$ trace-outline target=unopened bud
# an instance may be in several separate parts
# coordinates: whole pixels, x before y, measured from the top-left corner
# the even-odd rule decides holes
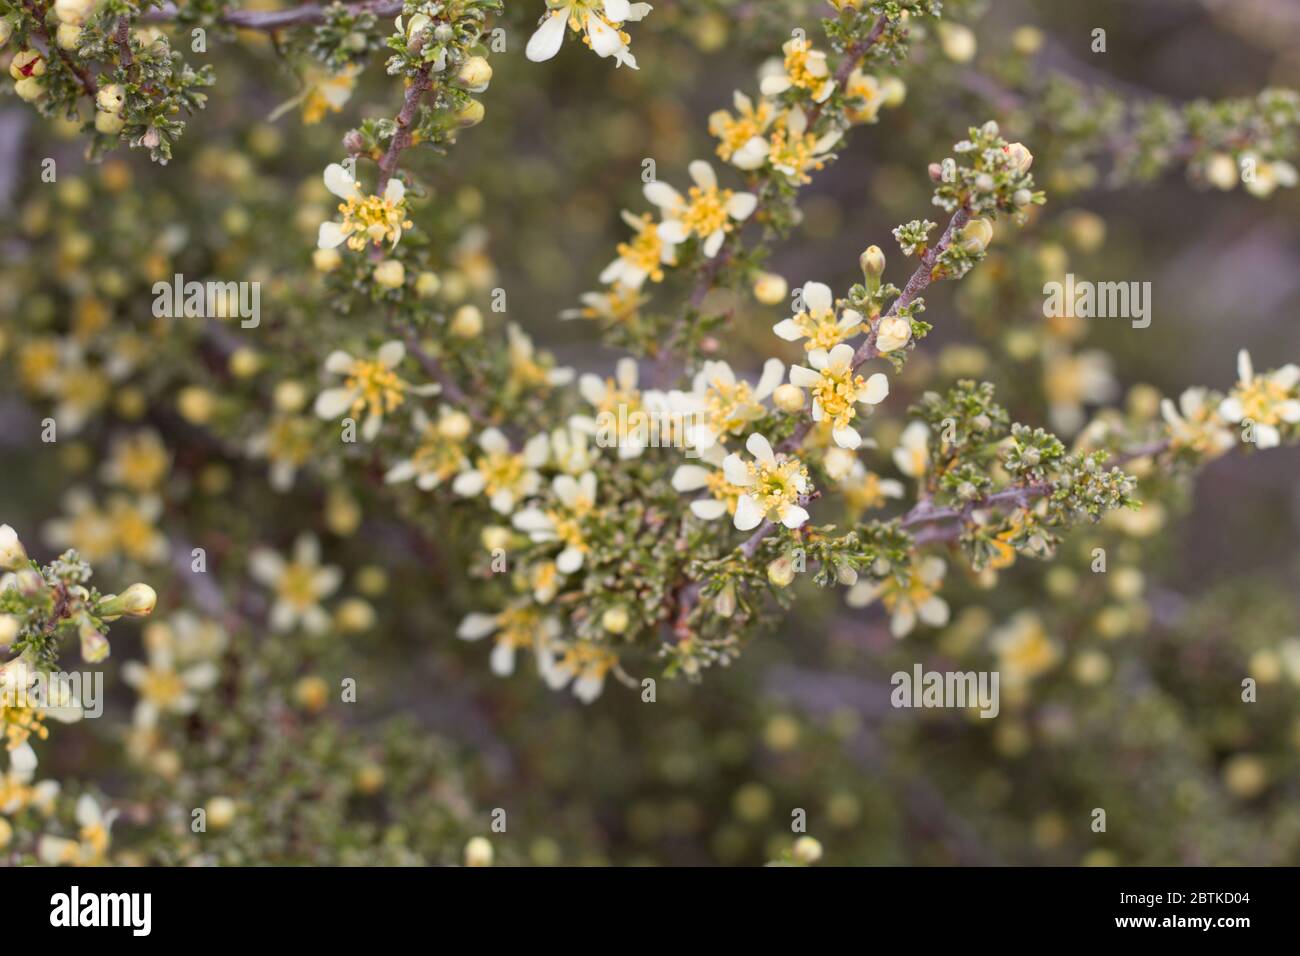
[[[961,231],[960,238],[963,249],[972,254],[983,252],[993,237],[993,229],[992,224],[988,219],[978,218],[970,221]]]
[[[415,291],[420,298],[430,298],[436,295],[441,288],[441,281],[436,273],[429,271],[423,271],[418,274],[415,285]]]
[[[773,400],[776,407],[785,412],[791,414],[798,412],[804,407],[805,399],[804,393],[800,387],[787,383],[777,387],[773,394]]]
[[[621,634],[626,631],[630,621],[628,611],[622,605],[608,608],[602,615],[601,623],[603,628],[607,631],[614,634]]]
[[[485,108],[481,102],[476,100],[470,100],[454,114],[458,125],[463,128],[473,127],[483,121],[485,113]]]
[[[345,149],[349,154],[354,155],[358,154],[364,150],[365,146],[365,139],[358,130],[352,129],[343,138],[343,145]]]
[[[781,276],[773,273],[761,272],[756,277],[753,288],[753,293],[757,301],[765,305],[775,305],[784,301],[788,292],[788,282]]]
[[[125,92],[121,84],[111,84],[100,88],[96,96],[96,106],[102,111],[109,113],[117,113],[121,111],[125,103]]]
[[[879,278],[884,272],[886,265],[886,259],[882,250],[877,245],[871,245],[860,254],[859,262],[862,272],[868,279]]]
[[[766,570],[768,580],[775,586],[781,588],[787,587],[794,579],[794,570],[793,563],[788,556],[782,556],[769,563]]]
[[[483,837],[474,837],[467,842],[464,852],[465,866],[470,867],[488,867],[492,866],[494,858],[493,848],[489,840]]]
[[[493,70],[486,58],[479,56],[471,56],[463,63],[457,75],[458,80],[462,86],[471,92],[481,92],[487,88],[493,75]]]
[[[439,419],[437,427],[439,434],[452,441],[461,441],[468,437],[472,424],[468,415],[461,411],[453,411],[445,414]]]
[[[399,288],[404,284],[405,276],[404,265],[397,259],[387,259],[377,264],[374,269],[372,275],[376,284],[385,289],[394,289]]]
[[[9,644],[18,636],[20,629],[20,623],[17,617],[9,614],[0,614],[0,646],[5,646]]]
[[[8,571],[26,567],[29,559],[14,529],[9,524],[2,524],[0,528],[0,570]]]
[[[110,652],[110,645],[105,635],[95,628],[89,619],[83,618],[79,625],[80,652],[83,660],[87,663],[98,663],[106,659]]]
[[[157,595],[153,588],[146,584],[137,582],[131,585],[119,595],[112,596],[100,604],[98,612],[101,617],[107,620],[113,620],[122,616],[137,617],[147,617],[155,608]]]
[[[737,602],[734,583],[728,582],[714,599],[714,610],[720,617],[729,618],[734,614]]]
[[[15,54],[10,63],[9,70],[11,76],[15,81],[42,76],[46,70],[46,64],[44,59],[37,50],[21,50]]]
[[[1033,161],[1033,154],[1022,144],[1017,142],[1004,146],[1004,152],[1010,161],[1011,168],[1022,174],[1029,170]]]
[[[478,337],[482,333],[483,322],[480,310],[472,305],[463,305],[454,313],[450,326],[451,333],[459,338],[470,339]]]
[[[877,328],[876,347],[880,353],[887,353],[901,348],[907,344],[911,337],[911,322],[907,319],[897,316],[887,316],[881,320]]]

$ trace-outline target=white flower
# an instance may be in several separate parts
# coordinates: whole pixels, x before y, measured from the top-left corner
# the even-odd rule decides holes
[[[1219,406],[1219,412],[1228,422],[1249,423],[1253,426],[1255,444],[1262,449],[1276,447],[1282,441],[1278,425],[1300,423],[1300,401],[1295,394],[1296,386],[1300,379],[1300,366],[1289,364],[1263,375],[1255,375],[1249,352],[1243,349],[1238,352],[1238,381],[1229,395]]]
[[[536,647],[540,658],[540,646],[559,636],[560,630],[559,622],[553,617],[544,617],[539,609],[524,605],[504,610],[498,614],[472,613],[463,618],[456,635],[463,640],[474,641],[496,634],[495,646],[490,658],[490,668],[496,676],[508,676],[513,673],[517,648]]]
[[[727,234],[735,228],[735,223],[745,221],[757,208],[757,197],[752,193],[720,189],[712,166],[704,160],[695,160],[689,164],[688,170],[695,185],[689,191],[688,197],[684,197],[668,184],[656,181],[645,185],[644,192],[647,200],[660,208],[664,221],[658,226],[660,238],[674,244],[683,243],[694,234],[702,241],[702,253],[710,259],[717,254]]]
[[[478,443],[482,453],[475,461],[473,467],[457,475],[452,486],[457,494],[468,497],[486,493],[492,508],[502,514],[510,514],[518,502],[538,492],[542,481],[537,469],[546,463],[550,453],[548,436],[544,433],[538,434],[526,442],[522,453],[513,453],[505,435],[496,428],[488,428],[480,435]]]
[[[601,282],[607,284],[620,284],[630,289],[640,289],[648,277],[655,282],[663,281],[663,266],[676,265],[676,243],[663,238],[650,213],[638,217],[625,210],[620,214],[625,222],[636,233],[630,242],[620,243],[617,249],[619,256],[604,269],[599,277]]]
[[[720,140],[716,151],[720,158],[738,168],[747,171],[757,169],[766,164],[770,147],[765,135],[775,116],[772,103],[761,99],[756,106],[751,98],[739,91],[733,93],[733,103],[738,115],[734,116],[727,110],[718,110],[710,115],[708,123],[709,133]]]
[[[1206,401],[1208,390],[1201,387],[1193,387],[1182,391],[1177,406],[1168,397],[1161,400],[1161,414],[1167,425],[1171,443],[1174,448],[1187,448],[1210,457],[1216,457],[1231,449],[1236,443],[1233,433],[1224,425],[1216,410]]]
[[[914,421],[904,429],[897,446],[893,452],[893,460],[900,472],[912,478],[919,478],[927,472],[929,461],[929,450],[928,445],[930,429],[926,422]]]
[[[463,469],[468,460],[462,445],[471,428],[469,416],[458,410],[442,405],[437,423],[432,422],[422,410],[417,408],[412,415],[412,423],[421,437],[419,443],[409,458],[399,460],[385,473],[384,480],[388,485],[413,480],[421,491],[433,490]]]
[[[578,392],[594,408],[595,416],[577,415],[571,417],[569,424],[574,429],[596,437],[600,447],[617,446],[620,459],[638,458],[649,445],[662,421],[652,420],[655,415],[664,418],[671,413],[665,395],[656,391],[641,392],[638,388],[639,368],[632,358],[624,358],[617,361],[614,378],[605,378],[589,373],[579,376]]]
[[[909,570],[903,582],[893,575],[879,583],[860,581],[846,593],[846,602],[852,607],[865,607],[879,598],[891,617],[890,631],[895,638],[903,638],[913,630],[918,620],[932,627],[941,627],[947,624],[950,612],[947,603],[937,594],[946,574],[946,563],[940,558],[932,556],[923,558]]]
[[[566,474],[556,476],[551,487],[562,508],[544,510],[538,507],[527,507],[513,516],[512,522],[516,528],[527,533],[534,542],[560,542],[565,546],[556,558],[556,567],[562,574],[573,574],[582,567],[589,545],[583,534],[581,519],[594,508],[597,486],[595,473],[587,472],[576,478]]]
[[[204,661],[178,671],[171,641],[153,640],[147,644],[148,664],[130,660],[123,665],[122,675],[124,682],[135,689],[140,696],[134,712],[134,724],[141,728],[153,728],[163,713],[185,715],[194,712],[198,705],[198,693],[212,688],[218,680],[219,672],[212,662]]]
[[[835,443],[841,447],[854,449],[862,445],[862,437],[850,423],[857,417],[856,404],[876,405],[885,399],[889,390],[888,378],[881,372],[866,378],[855,374],[853,364],[854,350],[850,345],[842,343],[828,352],[818,349],[807,354],[812,369],[796,365],[790,369],[790,383],[810,390],[813,396],[812,417],[815,422],[828,421]]]
[[[693,379],[691,392],[670,392],[669,404],[684,422],[686,445],[702,451],[745,431],[751,423],[763,417],[767,411],[761,403],[772,394],[784,376],[784,364],[774,357],[765,363],[759,382],[754,386],[738,378],[725,361],[706,361]]]
[[[620,29],[621,23],[640,21],[653,9],[649,3],[632,3],[627,0],[547,0],[548,12],[526,46],[526,55],[529,60],[539,62],[550,59],[557,54],[563,42],[566,24],[576,32],[585,32],[592,50],[603,58],[613,56],[617,66],[626,65],[633,69],[637,68],[635,57],[629,52],[627,39]]]
[[[863,319],[861,314],[851,309],[845,309],[837,320],[835,313],[833,296],[829,287],[822,283],[810,281],[801,286],[800,295],[804,309],[792,317],[785,319],[773,326],[773,332],[784,340],[793,342],[805,337],[808,341],[803,345],[808,352],[817,349],[828,350],[857,334],[861,330]]]
[[[843,136],[841,129],[833,128],[820,137],[807,131],[808,123],[806,113],[797,107],[783,113],[780,121],[772,133],[766,157],[774,169],[785,174],[793,184],[800,185],[811,182],[810,171],[822,169],[831,151]]]
[[[359,251],[365,247],[368,241],[378,245],[387,240],[394,247],[400,240],[403,230],[413,225],[406,217],[404,198],[405,185],[395,177],[388,179],[383,197],[366,195],[360,188],[349,171],[340,164],[329,164],[324,173],[324,182],[330,192],[345,201],[338,209],[342,216],[342,222],[328,221],[320,225],[317,248],[332,249],[346,241],[349,248]]]
[[[541,360],[537,356],[536,348],[531,338],[515,323],[507,323],[508,355],[510,367],[511,383],[524,387],[555,386],[567,384],[573,380],[574,372],[572,368],[554,366],[549,355],[544,352]]]
[[[827,64],[827,58],[824,52],[812,49],[806,39],[795,37],[783,44],[784,61],[765,66],[760,83],[761,92],[765,96],[777,96],[793,87],[807,91],[815,102],[821,103],[828,99],[834,89],[835,83]]]
[[[1084,424],[1083,404],[1100,404],[1110,401],[1118,391],[1118,385],[1112,372],[1113,361],[1108,354],[1099,350],[1088,350],[1075,354],[1062,350],[1054,350],[1045,357],[1043,386],[1049,405],[1049,417],[1055,431],[1072,434]]]
[[[572,680],[572,693],[584,703],[589,704],[601,695],[606,675],[617,664],[617,657],[610,651],[598,645],[583,641],[576,641],[564,644],[544,639],[538,641],[536,649],[539,671],[543,679],[552,690],[560,690]]]
[[[256,548],[250,556],[249,569],[254,578],[274,591],[276,598],[269,617],[272,628],[279,632],[289,631],[299,622],[310,633],[322,633],[328,629],[331,618],[320,605],[321,601],[334,593],[342,582],[342,572],[338,567],[321,565],[319,542],[311,534],[303,534],[296,540],[292,560],[288,562],[279,554],[267,548]]]
[[[314,405],[317,416],[325,420],[334,420],[346,414],[356,419],[364,411],[367,415],[361,434],[368,441],[373,441],[381,428],[384,415],[404,404],[406,392],[424,396],[436,394],[441,389],[437,383],[414,387],[398,376],[395,371],[405,357],[405,345],[397,339],[382,344],[373,360],[356,358],[340,349],[328,355],[324,365],[325,370],[333,375],[345,376],[344,385],[321,392]]]
[[[777,521],[791,529],[799,528],[810,516],[799,501],[813,489],[807,470],[797,458],[784,455],[777,457],[766,437],[754,432],[746,441],[746,448],[756,461],[745,463],[736,452],[729,455],[723,460],[723,471],[728,482],[744,490],[737,502],[732,524],[739,530],[746,531],[755,528],[765,520]]]

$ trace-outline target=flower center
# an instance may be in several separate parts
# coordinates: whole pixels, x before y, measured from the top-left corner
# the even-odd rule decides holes
[[[355,417],[368,408],[370,415],[380,415],[394,410],[404,402],[405,383],[394,371],[378,361],[368,360],[358,360],[354,364],[344,387],[358,392],[352,407],[352,412]]]
[[[1243,412],[1243,416],[1259,424],[1275,425],[1280,419],[1276,406],[1287,398],[1287,390],[1280,385],[1266,378],[1255,378],[1240,389],[1239,398]]]
[[[770,464],[756,461],[748,463],[750,475],[754,478],[754,482],[747,490],[757,501],[763,515],[774,514],[781,518],[789,506],[796,504],[803,488],[807,486],[807,471],[797,459],[783,457]]]
[[[689,191],[689,202],[682,216],[682,220],[687,229],[696,233],[699,237],[705,238],[717,231],[730,232],[733,226],[725,209],[732,196],[732,190],[720,190],[715,186],[704,189],[694,185]]]
[[[664,274],[661,261],[663,245],[650,214],[643,214],[636,237],[629,243],[620,243],[616,248],[621,257],[643,271],[655,282],[662,281]]]
[[[828,369],[822,370],[820,380],[812,389],[813,394],[820,404],[827,418],[834,428],[846,427],[856,416],[855,405],[858,393],[866,384],[862,376],[855,376],[850,368],[837,372]]]
[[[481,457],[477,463],[477,470],[484,476],[486,493],[490,496],[501,490],[514,489],[521,481],[525,472],[525,466],[522,456],[506,452],[493,452]]]
[[[343,218],[342,232],[351,237],[346,241],[350,249],[359,250],[364,248],[368,239],[377,245],[384,241],[396,242],[402,230],[411,228],[413,223],[405,218],[404,200],[394,203],[380,196],[352,197],[338,207]]]

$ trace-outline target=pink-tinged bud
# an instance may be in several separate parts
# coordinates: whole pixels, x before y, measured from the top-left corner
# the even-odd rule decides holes
[[[157,596],[153,588],[143,583],[134,583],[121,594],[111,597],[102,603],[98,609],[101,617],[108,620],[113,620],[123,616],[138,617],[148,616],[153,610],[156,604]]]
[[[1029,170],[1033,161],[1033,154],[1022,144],[1018,142],[1007,145],[1003,148],[1010,161],[1012,168],[1022,174]]]

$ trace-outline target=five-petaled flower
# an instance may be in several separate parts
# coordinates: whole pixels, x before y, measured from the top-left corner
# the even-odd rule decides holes
[[[829,351],[818,349],[808,353],[808,360],[812,368],[796,365],[790,368],[790,383],[810,390],[813,396],[812,415],[814,422],[826,421],[830,426],[835,443],[841,447],[854,449],[862,445],[862,436],[851,424],[857,416],[857,404],[876,405],[885,399],[889,390],[888,378],[882,373],[875,373],[868,378],[856,374],[853,362],[854,350],[850,345],[841,343]]]
[[[411,228],[413,223],[406,218],[405,201],[405,186],[397,177],[389,178],[382,196],[368,195],[361,190],[351,173],[340,164],[329,164],[324,173],[324,182],[329,191],[345,201],[337,207],[342,216],[342,222],[329,221],[322,223],[319,230],[318,247],[322,249],[333,249],[346,241],[350,249],[361,251],[370,242],[377,246],[386,241],[395,246],[400,240],[403,230]]]
[[[776,454],[767,439],[759,433],[752,433],[746,441],[746,448],[755,460],[747,463],[736,453],[729,454],[723,461],[724,474],[731,484],[742,489],[733,518],[734,527],[742,531],[751,530],[766,520],[778,522],[791,529],[798,528],[808,521],[809,515],[801,503],[813,489],[806,467],[795,457]]]
[[[583,41],[602,58],[613,56],[617,66],[626,65],[633,69],[638,68],[635,58],[630,52],[628,46],[630,39],[621,29],[622,23],[640,21],[653,9],[649,3],[633,3],[628,0],[547,0],[548,10],[538,28],[530,38],[525,51],[528,59],[537,62],[548,60],[557,54],[563,42],[566,25],[575,32],[583,34]]]
[[[658,181],[649,183],[643,188],[646,198],[661,209],[664,221],[658,226],[660,237],[669,243],[682,243],[695,235],[702,243],[701,250],[709,259],[717,254],[727,234],[752,214],[757,206],[757,196],[748,192],[737,192],[719,187],[715,172],[710,164],[702,160],[694,160],[689,165],[688,170],[694,183],[685,198],[670,185]]]

